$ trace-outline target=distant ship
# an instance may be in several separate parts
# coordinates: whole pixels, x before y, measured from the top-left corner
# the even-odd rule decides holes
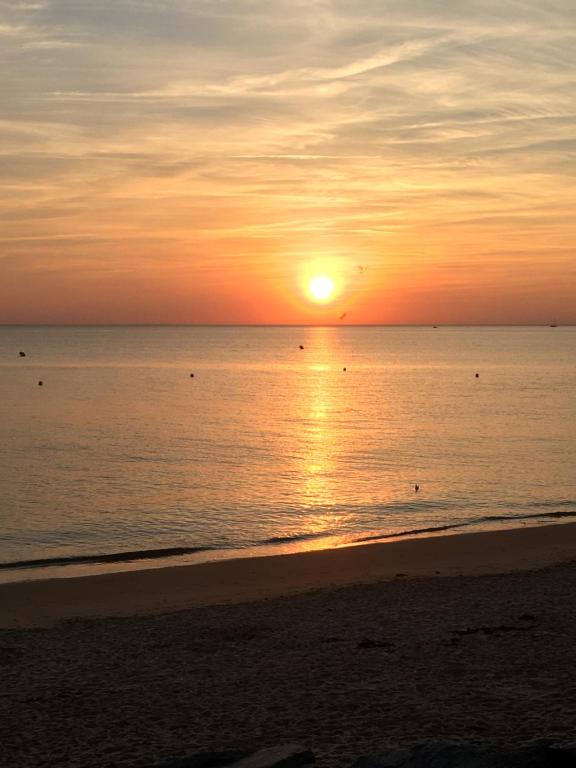
[[[557,320],[553,320],[550,324],[549,327],[554,328],[558,327],[558,325]]]

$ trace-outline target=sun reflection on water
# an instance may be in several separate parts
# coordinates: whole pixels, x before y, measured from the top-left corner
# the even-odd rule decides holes
[[[321,362],[308,367],[309,373],[300,392],[299,407],[302,429],[302,449],[298,469],[301,479],[300,497],[302,508],[306,510],[305,529],[308,534],[329,533],[342,524],[342,512],[338,510],[338,471],[342,447],[339,440],[340,436],[335,421],[348,405],[349,390],[342,386],[338,378],[338,367]],[[333,361],[338,359],[338,344],[330,328],[310,328],[311,340],[317,357]]]

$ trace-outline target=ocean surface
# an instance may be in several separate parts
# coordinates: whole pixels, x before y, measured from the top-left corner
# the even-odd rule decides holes
[[[0,580],[19,580],[326,547],[391,537],[465,531],[576,519],[576,328],[335,327],[0,327]]]

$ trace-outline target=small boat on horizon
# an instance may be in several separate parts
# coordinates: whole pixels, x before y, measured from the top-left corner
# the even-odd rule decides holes
[[[553,320],[550,324],[549,327],[554,328],[558,327],[558,325],[557,320]]]

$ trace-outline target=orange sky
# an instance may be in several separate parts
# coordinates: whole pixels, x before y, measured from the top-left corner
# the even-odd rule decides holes
[[[2,102],[0,106],[0,323],[521,323],[576,322],[576,276],[574,194],[576,24],[571,0],[444,2],[426,0],[178,0],[7,0],[0,11]],[[306,283],[316,273],[329,275],[336,287],[334,301],[316,305],[306,293]]]

